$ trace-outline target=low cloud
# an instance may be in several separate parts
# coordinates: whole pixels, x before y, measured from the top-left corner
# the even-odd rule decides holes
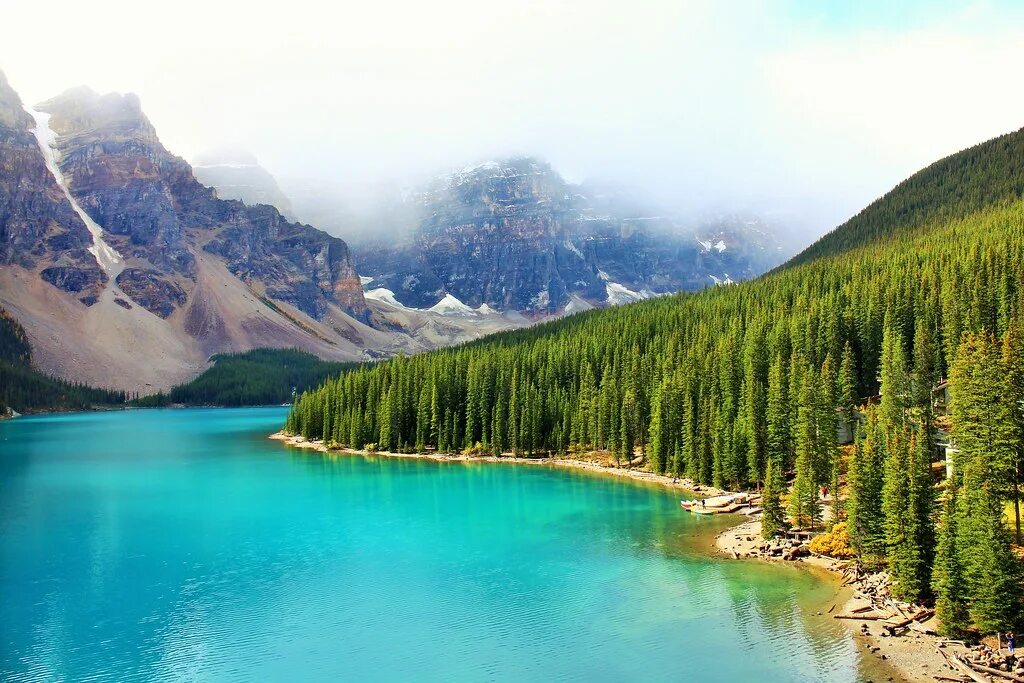
[[[1024,34],[997,3],[972,4],[891,21],[879,15],[868,22],[811,13],[807,3],[621,2],[551,2],[483,3],[472,1],[342,3],[327,7],[309,0],[293,0],[263,12],[254,5],[191,0],[152,7],[147,17],[136,3],[99,0],[92,3],[51,3],[43,24],[29,2],[6,8],[0,65],[25,98],[36,102],[72,85],[137,92],[168,148],[187,157],[226,143],[250,149],[277,177],[312,180],[328,187],[400,186],[448,169],[507,154],[538,154],[575,181],[595,177],[643,190],[656,203],[684,211],[735,210],[769,213],[805,232],[806,239],[826,231],[920,166],[970,144],[1024,125],[1024,94],[1016,85],[1024,59]]]

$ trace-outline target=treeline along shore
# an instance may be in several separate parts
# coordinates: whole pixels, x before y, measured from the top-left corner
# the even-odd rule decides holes
[[[599,451],[612,460],[726,490],[764,490],[764,533],[770,537],[797,528],[819,531],[841,524],[847,551],[861,567],[886,570],[894,599],[934,607],[940,634],[971,640],[1021,627],[1022,600],[1017,504],[1024,449],[1024,132],[1016,132],[945,159],[907,180],[787,265],[755,281],[589,313],[449,349],[349,370],[297,398],[284,432],[342,447],[402,452],[576,456]],[[824,490],[835,500],[826,522],[821,501]]]

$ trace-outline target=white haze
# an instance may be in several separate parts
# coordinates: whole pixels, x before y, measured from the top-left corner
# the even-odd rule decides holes
[[[596,177],[640,189],[659,204],[683,211],[755,211],[803,228],[805,240],[830,228],[921,166],[966,146],[1024,125],[1024,90],[1018,86],[1024,59],[1024,34],[1019,15],[986,3],[942,3],[943,9],[887,19],[886,4],[877,3],[877,17],[836,20],[814,2],[528,2],[463,1],[323,3],[295,0],[270,5],[189,0],[161,4],[97,0],[92,2],[8,3],[0,30],[0,66],[28,103],[39,101],[73,85],[137,93],[167,147],[186,158],[226,143],[250,149],[276,177],[308,179],[360,195],[360,188],[408,184],[440,171],[507,154],[539,154],[572,180]]]

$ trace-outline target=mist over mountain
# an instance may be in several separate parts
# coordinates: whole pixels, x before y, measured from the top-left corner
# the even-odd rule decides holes
[[[484,162],[435,179],[405,193],[401,209],[392,212],[411,222],[399,227],[381,217],[379,230],[348,233],[361,276],[368,279],[367,290],[383,290],[404,305],[425,309],[450,296],[474,308],[484,305],[496,310],[545,315],[633,301],[682,290],[693,290],[750,278],[781,262],[787,254],[766,223],[752,216],[722,215],[687,223],[662,214],[624,190],[605,185],[569,183],[548,163],[533,157],[516,157]]]
[[[275,178],[266,169],[261,166],[254,155],[240,148],[226,147],[207,151],[196,156],[192,161],[192,168],[197,180],[207,186],[215,187],[221,199],[236,199],[248,205],[267,204],[275,207],[285,216],[293,216],[290,201],[279,186]]]

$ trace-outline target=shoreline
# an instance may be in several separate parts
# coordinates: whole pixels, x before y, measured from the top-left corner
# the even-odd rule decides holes
[[[370,451],[347,448],[330,448],[322,440],[310,440],[279,431],[267,437],[293,447],[312,450],[327,454],[337,454],[386,457],[390,458],[428,460],[438,462],[480,462],[503,463],[555,467],[578,470],[630,479],[637,482],[652,484],[696,496],[717,496],[727,494],[731,492],[709,486],[705,486],[686,478],[675,478],[633,468],[607,467],[595,462],[572,458],[529,458],[506,455],[499,456],[489,455],[476,456],[457,454],[423,453],[399,453],[387,451]]]
[[[875,620],[843,618],[843,622],[853,638],[859,654],[872,669],[877,669],[891,680],[894,673],[910,683],[932,683],[940,675],[947,680],[956,680],[960,673],[950,665],[938,648],[942,638],[908,629],[899,636],[891,636]],[[650,484],[696,496],[716,496],[731,492],[701,485],[689,479],[680,479],[636,469],[604,466],[594,462],[571,458],[528,458],[509,456],[474,456],[458,454],[373,452],[346,448],[330,448],[322,441],[277,432],[267,437],[292,447],[316,451],[324,454],[370,456],[452,462],[484,462],[547,466],[625,478],[636,482]],[[843,570],[847,562],[821,556],[805,555],[789,559],[764,557],[761,553],[760,520],[738,520],[737,523],[717,534],[708,546],[710,553],[729,559],[787,564],[822,573],[823,578],[837,582],[837,588],[848,595],[839,613],[851,615],[867,602],[858,595],[856,582],[848,582]],[[965,650],[946,647],[948,652]]]
[[[163,405],[133,405],[129,403],[108,405],[96,404],[85,407],[58,407],[54,406],[39,408],[26,408],[22,411],[13,411],[16,415],[10,415],[6,412],[0,410],[0,419],[15,419],[19,417],[26,417],[78,413],[113,412],[139,410],[156,410],[171,409],[175,410],[201,408],[218,409],[278,408],[288,408],[291,404],[270,403],[266,404],[238,405],[229,405],[213,403],[206,404],[174,403]]]
[[[720,532],[715,538],[714,547],[721,554],[734,559],[754,560],[773,564],[784,563],[816,568],[825,571],[834,579],[840,581],[839,587],[847,589],[848,597],[831,617],[841,619],[850,632],[858,649],[865,658],[869,656],[878,664],[890,669],[910,683],[922,683],[940,680],[959,680],[963,673],[950,665],[940,648],[951,654],[969,652],[965,647],[951,645],[942,637],[908,628],[898,635],[889,634],[878,618],[862,619],[856,618],[857,613],[864,613],[871,604],[858,589],[864,586],[844,572],[849,562],[819,555],[807,554],[790,559],[779,557],[766,557],[759,552],[764,542],[761,537],[761,523],[759,519],[746,521]]]

